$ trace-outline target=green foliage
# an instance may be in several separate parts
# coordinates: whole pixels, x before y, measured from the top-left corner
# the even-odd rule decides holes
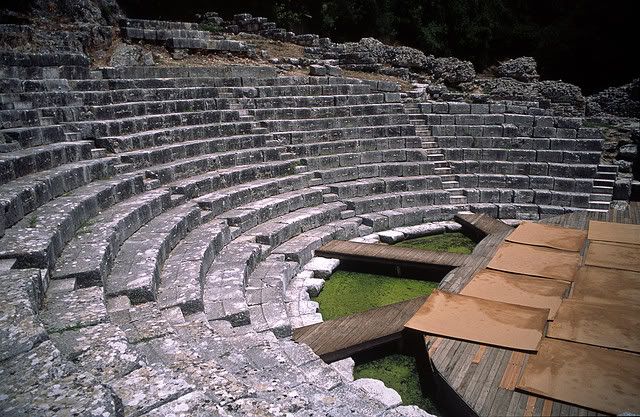
[[[215,34],[220,32],[222,31],[222,27],[214,22],[206,22],[200,24],[200,29],[206,31],[208,31]]]
[[[439,284],[435,282],[415,280],[339,270],[335,272],[325,284],[319,296],[312,299],[319,303],[324,320],[329,320],[391,304],[430,294]]]
[[[440,252],[446,252],[462,254],[471,254],[476,244],[473,240],[461,233],[456,232],[454,233],[446,233],[438,235],[428,236],[403,241],[396,244],[394,246],[414,248]]]
[[[441,415],[432,400],[422,394],[419,381],[418,372],[415,359],[413,357],[399,354],[394,354],[367,363],[357,364],[354,370],[354,379],[371,378],[378,379],[384,382],[386,386],[392,388],[398,392],[402,399],[404,405],[415,405],[432,414]]]
[[[31,228],[35,228],[38,220],[36,215],[34,214],[29,218],[29,222],[28,227]]]

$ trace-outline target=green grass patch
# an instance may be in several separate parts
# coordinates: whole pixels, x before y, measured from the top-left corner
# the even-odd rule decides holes
[[[473,240],[463,234],[458,232],[446,233],[438,235],[428,236],[413,239],[409,239],[395,244],[394,246],[403,247],[414,248],[433,251],[463,254],[471,254],[476,244]]]
[[[312,299],[318,302],[324,321],[329,320],[387,305],[430,294],[438,286],[437,282],[424,281],[363,273],[337,270],[326,283],[318,296]]]
[[[418,373],[415,359],[410,356],[398,354],[392,354],[376,360],[356,365],[354,369],[354,379],[371,378],[378,379],[384,382],[386,386],[392,388],[398,392],[402,399],[404,405],[415,405],[432,414],[440,415],[439,411],[431,400],[423,395],[420,386]]]

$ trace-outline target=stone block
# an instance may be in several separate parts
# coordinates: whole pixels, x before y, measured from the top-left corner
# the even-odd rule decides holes
[[[381,242],[391,244],[404,240],[405,236],[404,234],[398,231],[390,230],[386,231],[385,231],[378,233],[378,234],[380,238]]]
[[[449,103],[448,104],[448,113],[453,114],[466,114],[470,113],[470,109],[471,109],[470,105],[468,103],[456,102],[451,102]]]
[[[325,66],[321,65],[311,65],[309,68],[309,74],[313,76],[326,76],[327,74],[327,70]]]

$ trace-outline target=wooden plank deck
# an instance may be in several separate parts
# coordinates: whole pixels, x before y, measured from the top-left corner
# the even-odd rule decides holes
[[[459,213],[454,216],[454,220],[460,224],[465,232],[479,241],[480,240],[488,235],[497,234],[513,230],[514,229],[501,221],[480,213]]]
[[[451,269],[462,265],[469,259],[470,255],[457,254],[442,252],[436,252],[419,249],[399,247],[384,245],[361,243],[333,240],[315,251],[316,256],[352,261],[382,263],[389,265],[430,268],[429,267],[441,268],[443,267]]]
[[[547,399],[526,393],[515,391],[515,384],[528,360],[529,354],[500,348],[483,346],[473,343],[432,336],[425,336],[425,342],[428,347],[428,354],[437,375],[447,386],[479,416],[538,416],[561,415],[575,416],[590,415],[605,415],[584,408]],[[502,231],[495,229],[477,245],[472,257],[461,266],[450,272],[442,281],[439,288],[446,291],[459,292],[476,272],[484,268],[495,252],[498,246],[510,232],[502,227]],[[596,220],[640,224],[640,203],[631,203],[629,207],[623,210],[612,209],[607,213],[575,212],[542,220],[541,222],[570,228],[587,229],[589,220]],[[475,224],[490,223],[477,215],[462,215]]]
[[[293,339],[298,342],[305,343],[319,356],[326,362],[330,362],[346,358],[360,352],[390,341],[401,339],[404,325],[415,312],[423,305],[428,297],[424,296],[360,313],[293,330]]]

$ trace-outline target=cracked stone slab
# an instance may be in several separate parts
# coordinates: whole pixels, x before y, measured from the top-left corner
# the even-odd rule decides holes
[[[116,415],[115,405],[109,391],[87,372],[79,371],[63,358],[52,342],[46,341],[27,353],[22,354],[3,362],[0,373],[0,415],[48,416],[79,415],[107,417]]]
[[[354,371],[355,363],[353,359],[350,357],[337,361],[333,362],[329,365],[333,368],[339,373],[345,382],[352,382],[354,379]]]
[[[145,341],[173,334],[175,331],[159,309],[155,303],[146,303],[131,307],[128,311],[129,321],[120,325],[124,331],[130,343],[136,344]]]
[[[48,332],[60,332],[66,330],[94,325],[108,321],[108,315],[104,301],[102,289],[98,287],[90,287],[73,291],[69,293],[54,293],[47,297],[42,311],[40,316]]]
[[[189,382],[193,384],[206,393],[208,397],[214,400],[218,405],[223,406],[239,399],[255,397],[255,392],[248,387],[240,380],[230,373],[214,360],[209,360],[185,364],[175,364],[172,369],[179,371],[181,375],[185,375]]]
[[[213,399],[208,397],[203,391],[194,391],[156,408],[145,414],[146,417],[225,417],[232,416],[221,408]]]
[[[100,380],[106,382],[123,376],[145,364],[145,360],[128,342],[125,334],[120,328],[109,323],[104,323],[97,325],[50,335],[52,340],[65,356],[79,367],[95,376]]]
[[[343,417],[348,415],[367,416],[376,416],[382,414],[386,408],[383,404],[363,394],[363,390],[343,384],[331,390],[318,393],[312,396],[313,410],[297,414],[298,416],[327,417]]]
[[[307,379],[310,383],[327,390],[330,390],[336,387],[342,383],[342,378],[340,374],[328,364],[319,359],[306,364],[303,369]]]
[[[225,409],[230,412],[238,415],[247,416],[254,416],[275,417],[290,416],[297,412],[305,410],[309,405],[309,400],[294,390],[287,392],[283,392],[274,398],[265,399],[255,398],[247,398],[238,400],[233,403],[226,406]]]
[[[40,271],[36,269],[20,270],[7,271],[0,274],[0,361],[28,351],[47,339],[47,332],[37,316],[37,311],[42,291],[40,284]]]
[[[384,404],[388,408],[392,408],[402,404],[402,400],[399,394],[391,388],[386,387],[382,381],[370,378],[362,378],[354,381],[350,384],[363,390],[369,394],[369,396],[373,397]]]
[[[178,374],[168,369],[157,367],[153,368],[149,367],[142,367],[119,379],[111,382],[110,386],[122,403],[124,415],[129,416],[139,416],[167,403],[177,399],[186,394],[194,390],[195,387],[187,382]]]

